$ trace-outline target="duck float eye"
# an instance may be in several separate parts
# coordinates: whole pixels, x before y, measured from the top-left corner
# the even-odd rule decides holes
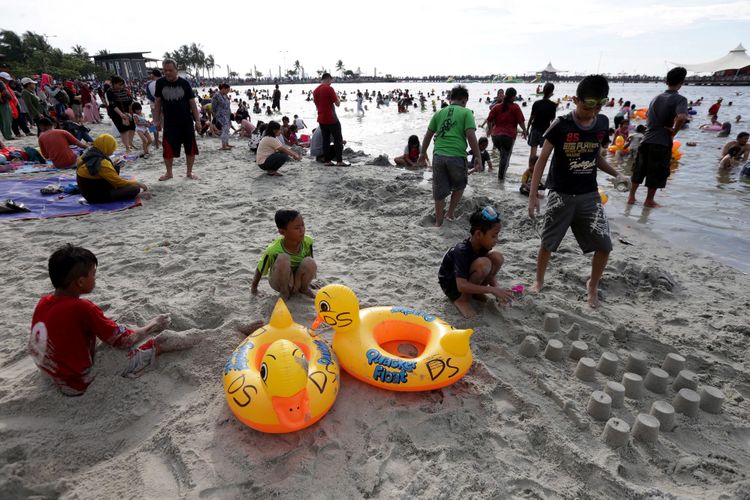
[[[268,373],[268,369],[266,363],[262,363],[260,367],[259,373],[261,378],[264,382],[267,380]]]
[[[320,311],[323,312],[328,312],[331,310],[330,305],[327,301],[324,300],[320,302],[319,307]]]

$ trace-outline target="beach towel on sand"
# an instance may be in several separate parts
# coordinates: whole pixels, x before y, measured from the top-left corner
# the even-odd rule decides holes
[[[16,219],[37,219],[81,215],[99,212],[109,212],[122,210],[142,205],[140,198],[103,204],[90,204],[79,194],[68,195],[62,194],[42,195],[39,190],[50,184],[58,184],[64,187],[71,183],[75,183],[75,178],[70,176],[55,176],[51,177],[28,179],[30,178],[0,180],[0,202],[10,199],[27,207],[31,211],[5,214],[0,214],[0,221]]]

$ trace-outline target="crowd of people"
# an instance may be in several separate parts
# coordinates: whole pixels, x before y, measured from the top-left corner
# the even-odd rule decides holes
[[[684,68],[673,68],[666,76],[667,89],[649,103],[646,126],[631,127],[634,104],[620,100],[612,129],[601,108],[615,105],[606,77],[591,74],[580,81],[574,96],[564,98],[567,112],[558,116],[561,101],[553,101],[554,84],[545,83],[526,123],[521,107],[527,104],[514,88],[501,89],[494,100],[485,99],[490,108],[480,127],[468,105],[470,94],[461,84],[432,102],[434,113],[422,139],[413,133],[395,164],[412,168],[431,167],[436,227],[456,218],[456,211],[470,176],[494,169],[488,149],[498,149],[497,177],[503,182],[519,131],[530,147],[528,167],[522,178],[530,218],[540,215],[542,189],[547,191],[532,293],[542,289],[551,257],[570,228],[583,253],[593,253],[586,289],[588,305],[599,306],[598,287],[612,248],[609,226],[598,189],[597,173],[600,169],[621,184],[631,185],[627,203],[635,203],[640,184],[647,186],[645,207],[659,207],[654,194],[666,186],[674,138],[689,121],[690,104],[679,92],[686,75]],[[42,84],[27,76],[19,80],[0,72],[2,136],[32,134],[28,124],[36,125],[41,154],[59,168],[76,168],[78,187],[90,204],[129,199],[149,191],[144,183],[120,176],[120,163],[112,158],[118,143],[111,133],[90,137],[84,124],[100,122],[98,96],[127,153],[135,149],[134,136],[140,137],[145,156],[152,148],[161,149],[165,170],[159,181],[173,179],[173,161],[185,150],[187,179],[197,179],[194,169],[198,148],[195,134],[218,136],[221,150],[231,150],[230,134],[248,141],[258,168],[270,176],[281,176],[280,170],[289,160],[300,160],[304,151],[326,166],[350,166],[343,158],[344,137],[337,111],[347,94],[335,91],[331,74],[323,73],[320,84],[306,95],[316,105],[318,126],[308,135],[297,135],[308,127],[298,115],[253,124],[249,113],[261,114],[260,100],[270,117],[281,113],[282,92],[277,84],[272,92],[249,90],[245,99],[233,98],[228,83],[200,94],[179,74],[176,62],[167,58],[146,83],[135,87],[116,75],[100,86],[82,82],[55,83],[45,75]],[[152,363],[158,353],[169,350],[169,337],[155,337],[141,344],[145,336],[165,328],[169,319],[161,315],[142,329],[127,329],[108,320],[96,306],[79,298],[95,287],[96,256],[84,249],[67,245],[50,256],[49,269],[55,292],[37,304],[29,346],[35,361],[66,395],[81,395],[91,381],[95,337],[118,347],[131,348],[126,376],[135,376]],[[490,204],[471,213],[469,236],[446,251],[436,277],[445,295],[466,318],[477,314],[472,302],[487,293],[506,303],[515,293],[496,278],[505,258],[495,247],[502,228],[502,214]],[[286,298],[295,293],[312,294],[310,284],[316,273],[312,238],[306,236],[303,216],[291,209],[276,212],[276,225],[281,236],[273,241],[261,256],[250,289],[255,294],[264,275],[270,286]],[[395,99],[400,114],[420,105],[424,110],[430,93],[413,95],[406,90],[384,93],[356,91],[357,114],[363,115],[371,99],[380,107]],[[749,159],[749,134],[743,132],[723,148],[720,163],[723,169]],[[629,180],[607,161],[606,148],[613,141],[628,148],[635,159],[633,173]],[[64,323],[83,318],[90,326],[76,333],[74,343],[64,348]],[[150,121],[143,113],[142,99],[152,108]],[[717,116],[720,101],[708,113]],[[81,148],[81,155],[73,154],[70,146]],[[434,154],[427,158],[430,144]],[[549,175],[543,178],[549,162]]]

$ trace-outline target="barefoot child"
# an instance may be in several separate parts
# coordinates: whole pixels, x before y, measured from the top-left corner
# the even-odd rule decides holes
[[[287,299],[294,293],[302,293],[309,296],[315,297],[309,285],[316,274],[317,266],[313,258],[313,238],[305,235],[305,226],[303,217],[296,210],[278,210],[275,215],[275,222],[279,232],[282,236],[273,241],[265,250],[258,264],[251,287],[251,293],[257,294],[260,281],[262,276],[269,275],[269,285],[281,294],[282,298]]]
[[[48,375],[63,394],[69,396],[81,396],[94,379],[93,369],[97,338],[108,344],[121,349],[132,349],[129,353],[129,366],[121,375],[131,377],[140,375],[144,369],[153,364],[157,354],[187,347],[183,346],[169,346],[169,338],[165,333],[141,343],[150,335],[164,330],[170,323],[170,316],[165,314],[156,317],[143,327],[130,329],[107,318],[99,307],[79,296],[92,292],[96,284],[97,259],[93,253],[86,249],[68,244],[54,252],[48,262],[50,278],[55,289],[54,293],[42,297],[35,308],[29,342],[29,352],[39,369]]]
[[[469,318],[477,314],[471,303],[472,297],[482,300],[486,300],[485,294],[489,293],[504,302],[512,297],[512,290],[497,287],[496,275],[503,263],[504,257],[499,251],[493,250],[502,227],[502,220],[493,207],[488,206],[477,210],[470,216],[470,237],[448,250],[443,258],[438,274],[438,278],[441,288],[463,316]]]
[[[468,163],[473,166],[468,172],[470,174],[480,172],[485,172],[485,167],[488,172],[492,170],[492,164],[490,155],[487,149],[489,141],[486,137],[480,137],[477,142],[480,151],[481,161],[481,167],[477,167],[472,154]]]
[[[418,135],[411,135],[408,139],[407,144],[404,149],[404,154],[395,158],[394,159],[395,164],[399,166],[415,167],[419,156],[421,147]],[[426,165],[429,166],[429,161],[426,161]]]
[[[536,271],[536,281],[531,291],[542,290],[546,270],[552,252],[557,250],[568,229],[572,229],[580,247],[585,254],[594,251],[591,275],[588,284],[588,303],[592,308],[598,305],[598,284],[607,262],[612,247],[608,222],[602,207],[596,177],[598,168],[624,182],[628,181],[613,169],[599,153],[609,129],[609,119],[599,111],[608,101],[609,82],[601,75],[592,75],[584,78],[578,85],[574,111],[557,118],[544,135],[545,140],[540,156],[534,169],[530,187],[528,210],[532,219],[539,211],[538,187],[550,156],[552,160],[547,182],[548,193],[541,244],[538,253]]]
[[[131,107],[133,119],[136,127],[135,130],[141,141],[143,150],[143,157],[148,159],[149,153],[149,146],[154,142],[149,131],[154,125],[142,115],[142,107],[140,103],[134,102]]]

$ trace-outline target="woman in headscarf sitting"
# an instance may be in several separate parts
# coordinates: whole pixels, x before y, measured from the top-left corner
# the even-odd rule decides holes
[[[117,143],[113,136],[106,134],[102,134],[93,141],[93,145],[85,150],[79,158],[77,164],[77,180],[78,186],[84,198],[90,203],[104,203],[129,199],[133,199],[143,191],[148,191],[148,187],[143,182],[123,179],[119,174],[119,165],[112,162],[109,157],[116,149]]]

